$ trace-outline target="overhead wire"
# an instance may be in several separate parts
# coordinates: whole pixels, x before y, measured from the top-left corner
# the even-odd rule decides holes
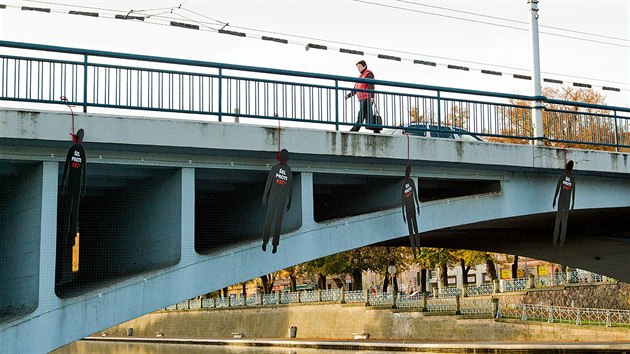
[[[407,0],[392,0],[394,1],[413,5],[425,7],[434,8],[441,10],[448,11],[470,15],[493,19],[496,20],[512,22],[522,24],[529,25],[529,22],[512,19],[484,14],[461,10],[454,9],[446,7],[439,6],[426,4]],[[629,42],[630,40],[626,38],[613,37],[611,36],[588,32],[576,30],[566,29],[564,28],[540,24],[539,27],[580,34],[597,37]]]
[[[370,1],[366,0],[351,0],[356,2],[393,9],[436,16],[441,17],[463,21],[492,26],[523,31],[528,31],[528,29],[514,26],[507,25],[472,19],[461,17],[442,14],[432,12],[413,9]],[[540,31],[538,33],[554,36],[571,39],[596,43],[626,48],[630,48],[630,46],[628,45],[613,43],[597,40],[578,37],[548,32]]]
[[[191,13],[198,16],[217,22],[218,24],[225,25],[229,23],[214,19],[202,14],[191,10],[183,7],[180,7],[180,9]]]
[[[385,51],[421,57],[478,65],[514,70],[525,72],[530,70],[516,67],[468,60],[437,56],[400,50],[363,45],[358,45],[345,42],[279,32],[239,26],[232,26],[228,23],[204,15],[183,7],[187,0],[177,6],[145,10],[131,10],[138,14],[155,19],[146,23],[168,26],[172,26],[172,23],[160,23],[156,21],[169,21],[178,20],[178,18],[163,15],[171,14],[199,25],[199,30],[202,26],[214,32],[233,34],[229,31],[223,31],[213,27],[207,22],[190,18],[181,14],[177,10],[189,12],[195,15],[215,22],[224,26],[247,31],[277,35],[304,40],[310,40],[365,48],[374,50]],[[582,79],[606,83],[628,85],[628,83],[608,80],[602,80],[588,77],[549,72],[542,72],[545,74],[568,78]],[[365,54],[387,59],[394,58],[401,62],[403,58],[370,52],[355,51],[342,48],[329,47],[344,52]],[[435,63],[422,61],[410,58],[403,59],[419,64],[429,63],[433,66],[439,65],[450,69],[469,68],[445,63]],[[110,15],[119,14],[124,10],[117,10],[86,6],[76,6],[82,8],[111,12]],[[66,4],[40,0],[27,0],[30,2],[51,4],[69,7],[75,6]],[[501,72],[479,68],[471,68],[486,74],[502,75]],[[532,79],[525,75],[505,73],[519,79]],[[309,43],[292,41],[290,44],[304,45],[317,47],[317,45]],[[156,14],[142,14],[151,10],[165,10],[169,10]],[[383,5],[364,0],[351,0],[356,2]],[[261,38],[265,40],[265,36],[248,34],[250,38]],[[453,11],[476,15],[475,13],[444,8]],[[561,80],[545,79],[546,82],[556,83]],[[484,21],[470,20],[478,23],[491,24]],[[460,17],[444,15],[446,17],[461,19]],[[417,4],[409,1],[399,0],[401,2]],[[495,16],[483,15],[488,18]],[[511,28],[514,26],[502,26]],[[62,14],[62,11],[55,11]]]

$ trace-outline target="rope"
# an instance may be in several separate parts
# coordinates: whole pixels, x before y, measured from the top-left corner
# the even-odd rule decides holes
[[[277,156],[277,160],[280,161],[280,157],[281,143],[281,133],[280,120],[278,120],[278,143]]]
[[[408,134],[407,134],[406,130],[403,130],[403,136],[404,134],[407,138],[407,165],[411,164],[410,163],[410,139]]]
[[[566,166],[567,162],[567,156],[566,158],[567,154],[566,147],[563,147],[562,152],[563,150],[564,160],[564,166]]]
[[[71,122],[72,126],[70,135],[72,136],[72,139],[75,144],[77,141],[77,137],[75,133],[74,114],[72,107],[75,107],[67,104],[65,105],[70,109],[71,113]],[[61,101],[66,102],[68,101],[67,97],[65,96],[61,96],[60,99]]]

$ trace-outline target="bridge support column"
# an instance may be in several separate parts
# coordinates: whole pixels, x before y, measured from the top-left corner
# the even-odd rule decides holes
[[[192,264],[200,258],[195,251],[195,170],[192,168],[182,168],[180,172],[181,176],[181,259],[181,263],[188,265]]]
[[[313,173],[305,172],[300,173],[301,193],[302,201],[301,205],[302,209],[302,225],[308,227],[315,225],[314,216],[314,198]]]
[[[4,185],[0,185],[0,256],[2,263],[0,267],[0,317],[9,317],[25,315],[35,310],[50,309],[53,302],[58,301],[54,294],[56,231],[57,210],[58,162],[44,162],[40,164],[26,164],[15,167],[14,174],[3,179]]]

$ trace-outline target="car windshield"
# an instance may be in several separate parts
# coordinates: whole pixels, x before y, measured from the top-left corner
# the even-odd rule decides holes
[[[419,124],[412,123],[403,129],[410,135],[426,136],[471,141],[482,141],[482,139],[475,135],[463,129],[454,127],[444,126],[440,126],[432,124],[427,124],[423,123]]]

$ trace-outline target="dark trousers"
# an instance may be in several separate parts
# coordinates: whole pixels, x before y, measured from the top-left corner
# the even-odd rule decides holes
[[[370,99],[359,100],[359,112],[358,112],[356,125],[350,131],[359,131],[363,123],[371,123],[373,114],[372,103]],[[375,130],[375,132],[380,132],[380,130]]]

